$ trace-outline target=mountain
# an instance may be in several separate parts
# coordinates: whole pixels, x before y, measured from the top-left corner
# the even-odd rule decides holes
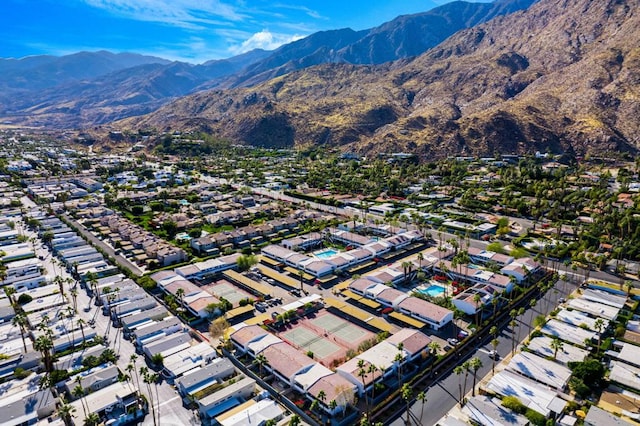
[[[0,82],[0,89],[5,90],[39,90],[74,81],[99,77],[115,71],[146,64],[167,64],[171,62],[160,58],[129,53],[120,53],[116,54],[104,51],[96,52],[81,52],[60,57],[44,55],[28,57],[20,59],[0,59],[0,72],[4,76]]]
[[[268,52],[261,50],[255,50],[229,59],[212,61],[199,65],[162,60],[140,64],[134,62],[128,67],[123,67],[88,78],[77,75],[59,82],[51,82],[36,90],[19,90],[15,86],[4,91],[0,96],[0,114],[4,121],[31,126],[44,126],[66,128],[105,123],[134,115],[141,115],[155,110],[171,100],[191,93],[199,86],[211,80],[229,75],[266,56]],[[56,62],[69,63],[81,68],[82,61],[76,63],[77,55],[69,55],[73,58],[63,57]],[[28,80],[31,74],[25,74],[23,79]]]
[[[496,17],[525,9],[537,0],[497,0],[492,3],[471,3],[463,1],[455,1],[435,8],[427,12],[402,16],[372,29],[357,32],[348,28],[338,30],[319,32],[297,41],[282,46],[274,51],[270,56],[221,82],[214,82],[217,87],[233,87],[253,85],[290,72],[311,66],[326,63],[378,64],[416,56],[435,46],[459,30],[468,28]]]
[[[297,70],[324,63],[375,64],[415,56],[434,46],[457,31],[498,16],[528,7],[534,0],[497,0],[493,3],[470,3],[458,1],[435,8],[428,12],[403,16],[373,29],[360,31],[345,29],[319,32],[283,46],[271,52],[257,50],[231,58],[197,65],[173,63],[155,58],[131,54],[112,54],[108,52],[80,53],[59,58],[50,56],[32,57],[19,60],[0,60],[0,70],[5,78],[0,85],[0,121],[23,125],[65,128],[95,125],[152,111],[176,98],[203,90],[255,85]]]
[[[640,140],[640,16],[637,12],[640,0],[540,0],[527,10],[500,17],[458,33],[416,58],[371,66],[337,63],[325,64],[293,72],[253,86],[199,93],[176,101],[147,116],[121,121],[117,126],[135,128],[202,130],[243,143],[275,147],[314,145],[329,145],[362,152],[412,151],[430,159],[454,154],[483,155],[544,151],[577,153],[637,152]]]

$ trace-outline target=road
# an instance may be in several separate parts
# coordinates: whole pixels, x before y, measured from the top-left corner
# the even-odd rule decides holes
[[[458,403],[460,382],[465,380],[463,375],[458,376],[451,371],[456,365],[452,365],[434,377],[439,379],[426,390],[426,401],[424,405],[418,401],[414,402],[410,409],[415,418],[420,418],[422,412],[422,425],[434,425],[443,417]],[[547,315],[558,305],[558,299],[565,297],[578,287],[576,283],[564,283],[559,281],[556,286],[557,292],[551,290],[545,295],[546,299],[540,298],[533,310],[533,314],[528,310],[516,319],[521,326],[512,331],[508,326],[502,328],[498,337],[499,343],[497,349],[501,360],[510,355],[512,346],[513,332],[520,343],[526,339],[537,315]],[[486,337],[483,342],[479,342],[477,349],[464,358],[460,359],[460,363],[466,358],[479,357],[483,365],[477,372],[478,382],[487,374],[491,374],[492,362],[488,354],[492,347],[490,343],[490,337]],[[405,425],[406,412],[401,411],[390,424],[394,426]],[[467,386],[462,393],[466,394],[471,391],[473,380],[471,374],[467,381]],[[414,389],[414,396],[418,393],[419,389]],[[413,424],[417,424],[414,419]]]
[[[113,258],[114,258],[119,265],[130,270],[135,276],[143,276],[143,271],[139,267],[124,257],[115,253],[114,249],[94,235],[81,224],[66,214],[62,214],[65,220],[71,224],[87,239],[91,242],[91,244],[99,248]]]

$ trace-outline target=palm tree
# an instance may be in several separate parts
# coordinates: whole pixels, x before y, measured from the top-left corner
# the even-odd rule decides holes
[[[182,288],[178,288],[176,291],[176,295],[178,298],[180,302],[181,308],[184,313],[185,310],[184,304],[184,300],[185,290]]]
[[[367,419],[369,418],[368,411],[369,411],[369,407],[368,398],[366,392],[366,384],[365,380],[367,375],[367,370],[365,370],[364,365],[364,361],[365,360],[359,359],[357,363],[358,371],[358,377],[360,377],[362,382],[363,388],[363,392],[365,403],[366,409]]]
[[[441,347],[439,343],[438,342],[434,340],[428,344],[428,347],[431,354],[435,356],[437,354]]]
[[[53,341],[49,335],[41,335],[35,340],[34,345],[34,349],[41,352],[46,373],[50,373],[53,369],[53,353],[52,355],[53,347]]]
[[[12,325],[19,327],[23,344],[25,354],[27,352],[26,339],[25,335],[28,326],[28,322],[25,312],[21,311],[16,314],[12,320]]]
[[[93,412],[91,413],[90,413],[85,417],[84,426],[97,426],[100,422],[100,417],[97,413]]]
[[[495,338],[491,340],[491,344],[493,348],[494,352],[497,353],[496,351],[499,344],[499,340],[496,338]],[[495,368],[496,360],[497,356],[494,355],[492,358],[492,374],[495,374]]]
[[[66,426],[72,426],[73,422],[72,418],[76,410],[74,406],[69,404],[65,400],[61,395],[60,400],[60,405],[57,409],[58,414],[63,421]]]
[[[78,292],[76,288],[75,287],[70,290],[71,297],[72,295],[73,304],[73,308],[76,313],[77,313],[77,300]]]
[[[553,337],[551,342],[550,344],[550,348],[554,350],[554,361],[557,357],[557,353],[559,350],[563,350],[564,346],[563,342],[557,337]]]
[[[537,303],[537,302],[535,298],[533,298],[529,301],[530,313],[530,319],[529,324],[530,334],[532,333],[533,329],[533,321],[534,309]]]
[[[476,331],[480,330],[479,329],[480,318],[482,309],[482,305],[481,303],[482,299],[481,294],[477,293],[473,295],[473,301],[476,307]]]
[[[376,388],[375,379],[375,374],[378,370],[378,369],[374,364],[370,364],[367,370],[367,373],[372,375],[373,384],[372,389],[371,401],[373,404],[375,397],[375,386]]]
[[[471,369],[471,360],[466,360],[462,365],[464,373],[464,382],[463,389],[464,387],[464,392],[467,392],[466,387],[468,376]],[[463,400],[461,405],[465,405]]]
[[[422,252],[419,252],[416,257],[418,261],[420,270],[422,270],[422,263],[424,260],[424,256]]]
[[[603,319],[601,318],[597,318],[594,323],[594,327],[598,333],[598,341],[597,352],[599,352],[602,338],[602,334],[606,327],[606,325]]]
[[[14,287],[10,286],[4,286],[4,288],[3,289],[6,295],[12,306],[16,306],[16,302],[13,296],[16,292],[16,290]]]
[[[518,327],[518,322],[514,319],[512,319],[509,323],[510,328],[511,326],[512,334],[512,356],[515,352],[516,342],[516,327]]]
[[[403,399],[404,399],[406,406],[406,419],[405,423],[406,425],[410,425],[411,424],[410,419],[410,404],[413,394],[413,392],[411,386],[407,383],[406,383],[402,386],[401,390],[401,394]]]
[[[64,280],[62,276],[61,275],[57,275],[54,279],[53,282],[59,286],[59,289],[62,296],[64,296],[65,295],[64,290]]]
[[[424,391],[420,391],[416,397],[416,400],[421,402],[421,409],[418,424],[422,425],[422,420],[425,406],[427,401],[426,394]]]
[[[472,396],[475,396],[475,391],[477,376],[477,371],[483,366],[482,362],[479,357],[475,357],[470,360],[470,367],[473,373],[473,379]]]
[[[86,418],[87,412],[85,407],[84,400],[85,392],[83,387],[81,384],[81,380],[82,380],[80,376],[78,376],[75,381],[79,383],[79,384],[74,387],[72,391],[72,395],[75,397],[80,399],[84,415],[85,415]]]
[[[146,384],[149,397],[149,402],[151,406],[153,422],[154,426],[157,426],[155,406],[153,392],[151,388],[152,380],[152,374],[149,374],[148,368],[143,366],[144,367],[140,367],[140,374],[143,378],[143,382]]]
[[[463,372],[464,374],[464,369],[462,365],[459,365],[454,368],[454,372],[459,378],[459,384],[458,382],[459,388],[459,402],[462,407],[463,402],[463,398],[462,377]]]
[[[265,355],[261,353],[257,355],[256,356],[254,362],[258,365],[259,371],[260,376],[262,377],[263,370],[264,366],[268,365],[268,360],[265,356]]]

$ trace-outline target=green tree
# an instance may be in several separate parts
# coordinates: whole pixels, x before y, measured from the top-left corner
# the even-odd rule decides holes
[[[557,352],[561,350],[563,350],[564,346],[563,342],[557,337],[554,336],[550,344],[550,348],[554,350],[554,356],[553,354],[554,361],[557,357]]]

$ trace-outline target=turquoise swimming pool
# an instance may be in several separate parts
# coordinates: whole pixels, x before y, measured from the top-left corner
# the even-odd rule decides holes
[[[313,253],[317,258],[324,259],[329,258],[339,253],[336,249],[331,248],[327,248],[327,249],[320,250]]]
[[[419,292],[423,294],[427,295],[431,297],[440,297],[444,294],[445,290],[445,288],[441,286],[437,285],[432,285],[426,288],[417,290]]]

